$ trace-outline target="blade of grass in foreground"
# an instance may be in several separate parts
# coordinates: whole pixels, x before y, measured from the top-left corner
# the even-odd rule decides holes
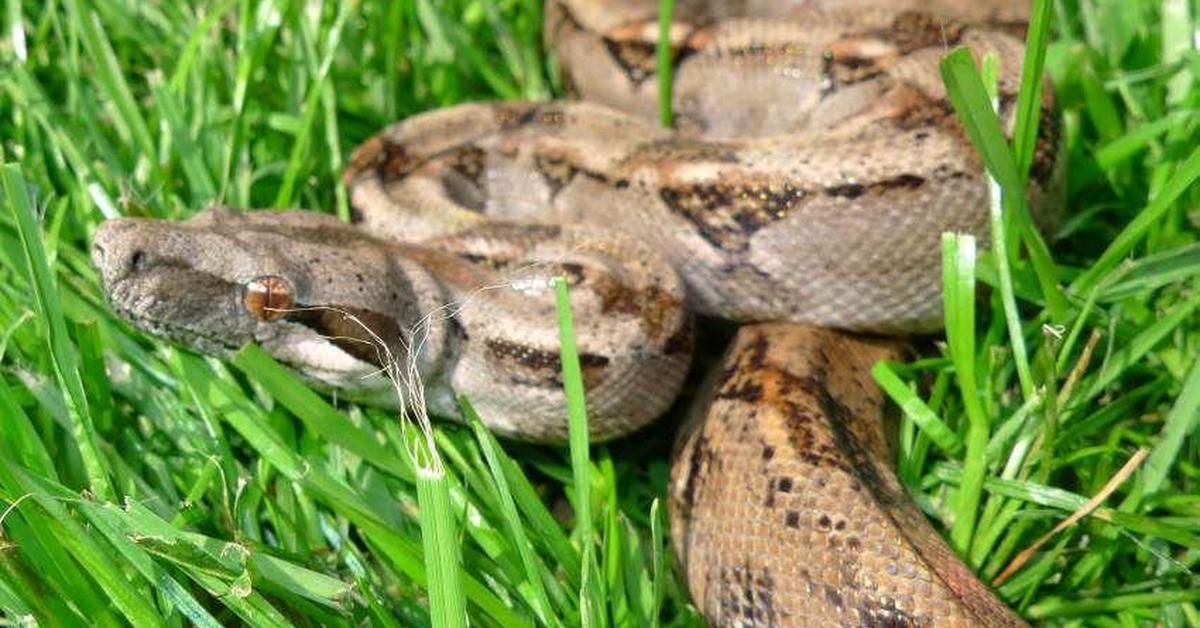
[[[1029,399],[1033,394],[1033,383],[1021,323],[1015,301],[1009,257],[1011,251],[1006,236],[1006,217],[1005,206],[1014,207],[1020,202],[1014,198],[1024,193],[1024,179],[1014,162],[994,107],[998,59],[990,53],[983,58],[988,77],[987,85],[983,82],[967,49],[959,49],[944,58],[940,66],[951,101],[978,150],[991,155],[988,168],[989,212],[993,256],[1014,362],[1024,398]]]
[[[667,129],[673,127],[673,57],[671,45],[670,34],[674,10],[675,0],[659,0],[658,39],[656,49],[660,124]]]
[[[56,379],[65,398],[71,422],[73,440],[78,448],[91,489],[99,499],[106,500],[114,497],[108,473],[99,450],[83,381],[79,369],[79,355],[69,336],[56,285],[46,257],[40,229],[30,202],[30,195],[24,178],[15,164],[5,164],[2,171],[2,183],[4,195],[18,231],[34,296],[38,310],[38,319],[45,327],[45,335]]]
[[[595,561],[593,521],[591,511],[591,469],[586,404],[570,303],[569,291],[565,278],[553,279],[556,295],[562,371],[569,427],[569,446],[575,491],[576,521],[576,533],[582,548],[583,560],[581,578],[581,616],[585,626],[603,625],[604,596],[599,590],[602,581]]]
[[[970,50],[966,48],[957,48],[941,60],[940,69],[952,104],[969,137],[981,156],[988,170],[1005,190],[1013,192],[1024,189],[1022,178],[1019,174],[1011,152],[1005,140],[1000,120],[995,113],[980,77]]]
[[[381,445],[370,433],[347,422],[345,417],[278,363],[259,346],[251,344],[244,347],[233,357],[232,363],[246,375],[254,379],[267,388],[273,398],[299,418],[305,426],[335,444],[358,456],[384,471],[404,481],[413,482],[415,478],[413,470],[406,459]]]
[[[28,507],[39,506],[46,516],[40,521],[44,529],[39,532],[47,535],[79,565],[100,587],[119,612],[135,626],[166,626],[145,588],[133,585],[123,566],[96,535],[92,534],[74,518],[65,506],[33,483],[33,479],[25,470],[0,459],[0,483],[7,487],[21,486],[22,492],[32,494]]]
[[[427,585],[429,577],[418,543],[398,530],[398,522],[387,509],[377,508],[360,493],[354,491],[325,471],[325,466],[302,456],[287,445],[279,433],[271,426],[264,410],[246,396],[225,377],[217,377],[203,359],[179,351],[176,355],[182,371],[180,379],[196,392],[196,400],[233,427],[268,464],[312,494],[313,497],[361,528],[364,535],[392,565],[419,585]],[[524,623],[521,616],[512,610],[482,582],[460,571],[461,586],[464,596],[480,610],[502,625],[519,625]],[[283,383],[285,387],[303,387],[295,380]],[[451,542],[458,543],[457,535],[450,535]],[[280,391],[268,387],[272,395]]]
[[[980,399],[975,366],[975,239],[969,235],[944,233],[942,241],[943,293],[947,341],[965,408],[968,422],[963,477],[955,504],[955,518],[950,540],[960,555],[966,555],[971,545],[982,491],[986,464],[985,453],[988,439],[989,423]]]
[[[456,628],[467,626],[465,600],[459,576],[461,560],[454,516],[451,510],[448,483],[436,450],[422,452],[429,460],[417,462],[417,491],[420,525],[428,585],[430,611],[434,626]],[[419,434],[412,441],[420,447],[429,442]]]
[[[1033,225],[1025,198],[1025,170],[1019,168],[1003,132],[1003,128],[984,87],[970,51],[965,48],[957,48],[941,60],[940,69],[950,100],[969,138],[983,160],[987,170],[1004,191],[1004,211],[1011,215],[1023,238],[1048,309],[1054,320],[1066,318],[1067,302],[1057,282],[1057,271],[1045,243]],[[1036,133],[1036,124],[1030,121],[1028,128],[1018,130],[1024,133]],[[1024,76],[1023,80],[1033,80],[1033,76]]]
[[[651,505],[650,514],[651,528],[652,572],[653,576],[652,587],[652,625],[656,628],[660,623],[659,618],[663,601],[666,575],[665,544],[663,529],[664,516],[661,510],[661,501],[656,497]]]
[[[581,369],[574,332],[573,319],[569,298],[569,291],[565,280],[556,277],[554,281],[561,348],[561,364],[568,419],[570,452],[576,495],[576,529],[579,536],[587,542],[592,538],[592,528],[593,520],[591,516],[589,442],[585,400]]]
[[[878,362],[872,368],[872,375],[876,382],[901,409],[909,419],[943,451],[951,455],[956,455],[961,452],[963,444],[958,435],[945,424],[936,413],[901,380],[886,362]]]
[[[1034,0],[1031,10],[1025,45],[1025,55],[1022,66],[1021,84],[1018,92],[1013,137],[1014,158],[1019,172],[1027,176],[1036,152],[1037,133],[1042,105],[1044,85],[1043,76],[1050,22],[1051,0]]]
[[[525,577],[530,589],[529,601],[542,623],[551,626],[562,625],[552,614],[553,609],[541,577],[541,570],[545,568],[538,563],[534,547],[530,542],[520,518],[516,504],[503,470],[499,452],[500,448],[495,438],[485,427],[467,398],[460,396],[460,408],[473,431],[482,451],[496,489],[496,493],[499,500],[501,513],[506,530],[516,548],[524,570]]]

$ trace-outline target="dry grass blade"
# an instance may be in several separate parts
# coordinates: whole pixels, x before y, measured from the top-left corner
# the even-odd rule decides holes
[[[1020,569],[1035,555],[1037,551],[1056,535],[1074,524],[1097,509],[1121,484],[1125,482],[1150,453],[1150,448],[1141,448],[1114,474],[1101,490],[1081,507],[1028,547],[1017,555],[1009,564],[992,582],[992,586],[999,586]]]

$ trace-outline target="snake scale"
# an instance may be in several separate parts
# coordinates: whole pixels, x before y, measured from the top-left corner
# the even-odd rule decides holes
[[[113,310],[143,329],[218,356],[254,340],[317,386],[384,406],[397,403],[381,368],[391,364],[381,346],[420,375],[424,400],[435,415],[457,416],[456,395],[468,395],[489,427],[505,437],[559,443],[567,436],[550,276],[564,276],[571,286],[592,437],[601,441],[630,433],[665,413],[681,389],[694,349],[692,312],[746,323],[703,389],[675,445],[669,491],[673,542],[695,603],[714,625],[1006,626],[1023,624],[953,554],[905,494],[889,465],[884,398],[869,376],[871,363],[900,356],[903,343],[874,334],[926,333],[939,327],[940,233],[950,230],[986,237],[988,190],[981,166],[947,100],[936,64],[948,47],[963,45],[1001,58],[997,100],[1002,119],[1012,122],[1026,10],[1019,1],[680,1],[669,31],[674,64],[675,130],[657,126],[657,3],[646,0],[548,0],[545,35],[557,53],[572,102],[466,104],[415,116],[386,129],[355,150],[345,175],[353,209],[351,225],[310,212],[242,213],[215,207],[181,223],[135,218],[108,221],[96,232],[93,256]],[[1060,191],[1064,164],[1049,90],[1031,175],[1031,204],[1044,222]]]

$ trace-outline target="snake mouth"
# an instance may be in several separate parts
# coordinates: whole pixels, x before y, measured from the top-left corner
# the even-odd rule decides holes
[[[112,311],[140,330],[211,355],[226,357],[254,339],[255,324],[238,306],[239,286],[207,273],[190,268],[161,262],[153,267],[114,277],[104,277],[104,291]]]
[[[172,325],[145,315],[140,315],[133,309],[119,306],[110,299],[109,304],[113,312],[136,328],[148,334],[165,339],[173,343],[210,355],[225,358],[230,356],[245,344],[230,341],[227,336],[204,333],[186,326]]]
[[[277,321],[262,322],[248,314],[243,304],[244,286],[195,269],[158,259],[154,267],[107,278],[105,289],[111,309],[123,319],[144,332],[216,357],[228,357],[253,340],[273,346],[287,345],[292,349],[276,356],[297,369],[314,368],[313,357],[304,357],[303,341],[317,338],[371,370],[386,367],[382,345],[393,351],[402,345],[403,332],[392,318],[366,309],[344,306],[313,307],[298,303]]]

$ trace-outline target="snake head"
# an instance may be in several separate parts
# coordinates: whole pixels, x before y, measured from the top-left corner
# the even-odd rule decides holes
[[[252,341],[318,384],[351,392],[364,387],[385,390],[387,382],[371,382],[371,375],[390,362],[387,354],[400,359],[406,346],[403,325],[420,306],[413,295],[413,276],[397,262],[386,244],[346,227],[334,218],[306,212],[244,214],[216,207],[183,222],[136,218],[108,220],[95,233],[92,256],[112,310],[138,328],[204,353],[225,357]]]
[[[253,340],[257,321],[246,313],[240,305],[243,285],[234,269],[239,266],[248,267],[253,263],[244,248],[227,237],[198,228],[197,221],[216,221],[219,210],[213,210],[211,215],[181,224],[149,219],[127,218],[105,221],[95,233],[92,252],[93,263],[99,272],[103,289],[113,310],[134,325],[152,334],[166,338],[210,354],[223,355]]]

